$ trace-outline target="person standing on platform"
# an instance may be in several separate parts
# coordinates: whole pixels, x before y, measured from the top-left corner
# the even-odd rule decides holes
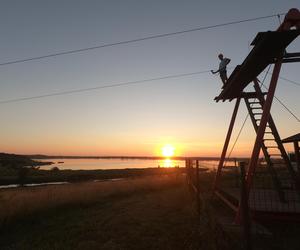
[[[220,77],[223,83],[223,87],[221,88],[224,88],[226,84],[228,79],[227,76],[227,70],[226,68],[229,63],[230,63],[231,59],[224,57],[223,54],[220,53],[218,56],[218,57],[220,60],[219,69],[216,71],[211,70],[211,73],[214,74],[219,73],[220,75]]]

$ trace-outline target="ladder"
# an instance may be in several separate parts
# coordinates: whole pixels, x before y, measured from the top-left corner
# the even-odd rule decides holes
[[[261,145],[261,149],[264,155],[268,170],[270,174],[275,188],[278,194],[279,198],[281,202],[285,202],[286,198],[283,189],[290,189],[298,186],[296,174],[293,168],[283,145],[281,139],[274,122],[271,114],[270,114],[266,128],[264,137],[263,141]],[[255,92],[244,96],[244,100],[247,108],[254,128],[257,133],[259,126],[263,111],[263,107],[265,102],[264,95],[261,90],[257,82],[254,83]]]

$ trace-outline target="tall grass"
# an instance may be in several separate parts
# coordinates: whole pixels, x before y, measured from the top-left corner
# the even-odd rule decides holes
[[[91,182],[52,186],[20,188],[0,191],[0,227],[1,227],[17,219],[32,216],[37,213],[51,210],[65,206],[87,205],[99,202],[109,202],[108,198],[117,196],[121,198],[123,196],[128,196],[138,192],[155,191],[169,186],[173,186],[182,182],[177,178],[170,176],[161,176],[157,177],[148,177],[115,181],[105,182]]]

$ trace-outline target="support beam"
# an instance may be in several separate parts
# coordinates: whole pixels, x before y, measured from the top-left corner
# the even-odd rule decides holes
[[[218,167],[214,182],[213,187],[213,191],[216,191],[221,173],[224,163],[227,151],[231,136],[235,121],[239,106],[241,97],[237,98],[232,116],[230,123],[225,141],[222,152]]]
[[[300,52],[295,52],[293,53],[285,53],[284,58],[283,56],[284,60],[286,58],[291,58],[300,57]]]
[[[286,63],[291,63],[300,62],[300,58],[286,58],[288,59],[283,59],[283,61],[281,62]]]

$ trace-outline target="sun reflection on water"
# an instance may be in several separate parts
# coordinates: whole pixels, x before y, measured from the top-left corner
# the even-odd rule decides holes
[[[166,168],[170,168],[179,166],[178,162],[175,161],[169,158],[165,158],[167,159],[160,160],[159,163],[159,167]]]
[[[164,162],[164,167],[172,167],[173,165],[173,161],[170,159],[165,159]]]

